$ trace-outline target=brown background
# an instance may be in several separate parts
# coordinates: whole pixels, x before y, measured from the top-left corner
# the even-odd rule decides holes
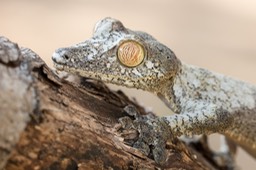
[[[49,0],[40,1],[30,0],[0,0],[0,34],[5,36],[23,46],[31,48],[41,56],[46,61],[48,65],[52,66],[51,55],[56,48],[67,46],[80,42],[90,37],[92,32],[93,27],[96,21],[108,16],[121,20],[127,28],[148,32],[160,41],[170,47],[183,62],[203,67],[256,84],[256,77],[255,79],[256,68],[256,1],[248,0],[196,0],[192,1],[172,0],[131,0],[127,1],[117,0],[57,0],[53,1]],[[152,109],[159,114],[170,112],[157,98],[147,93],[135,90],[129,90],[125,89],[126,93],[137,98],[140,103]],[[256,167],[256,161],[248,156],[241,150],[239,150],[238,164],[244,169],[252,169]],[[216,146],[218,142],[214,136],[210,144]]]

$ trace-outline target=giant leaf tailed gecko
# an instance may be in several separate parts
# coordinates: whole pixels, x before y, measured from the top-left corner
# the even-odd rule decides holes
[[[170,49],[145,32],[135,31],[126,28],[120,21],[110,18],[105,18],[96,24],[92,38],[70,47],[57,49],[52,57],[56,69],[74,73],[84,77],[89,77],[97,79],[107,83],[111,83],[132,88],[140,89],[154,93],[177,115],[166,116],[161,118],[168,126],[174,136],[220,133],[224,135],[242,147],[253,156],[256,157],[256,86],[216,73],[181,62]]]

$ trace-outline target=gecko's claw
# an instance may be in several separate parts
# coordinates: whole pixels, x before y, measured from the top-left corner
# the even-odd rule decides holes
[[[166,150],[166,144],[167,140],[171,137],[171,133],[169,130],[167,125],[157,117],[153,115],[149,114],[150,115],[139,115],[135,107],[132,106],[128,106],[124,109],[128,115],[133,117],[134,119],[127,117],[120,118],[119,121],[122,127],[122,128],[118,130],[121,130],[123,135],[122,135],[127,143],[128,144],[138,149],[146,155],[153,158],[158,164],[162,164],[166,161],[167,157]],[[135,135],[129,135],[131,134],[126,132],[129,131],[133,132],[136,131],[137,136]],[[133,136],[133,138],[129,137]]]

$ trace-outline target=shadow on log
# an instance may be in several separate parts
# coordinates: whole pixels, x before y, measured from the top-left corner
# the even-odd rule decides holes
[[[168,153],[168,161],[163,165],[157,165],[153,159],[149,158],[136,149],[126,144],[123,137],[119,133],[116,128],[120,117],[127,116],[123,108],[128,105],[134,105],[142,114],[146,114],[144,110],[133,101],[131,101],[120,91],[115,92],[110,90],[101,82],[89,79],[84,79],[81,84],[77,81],[71,82],[59,77],[41,60],[39,56],[29,49],[25,48],[19,48],[17,44],[11,42],[7,39],[1,36],[0,41],[0,143],[0,169],[12,170],[21,169],[64,169],[68,170],[83,169],[187,169],[214,169],[208,161],[204,159],[201,155],[191,147],[187,146],[177,139],[169,143],[167,147]]]

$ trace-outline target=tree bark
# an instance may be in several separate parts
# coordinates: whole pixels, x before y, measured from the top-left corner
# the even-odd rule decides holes
[[[39,56],[29,49],[25,48],[19,48],[17,44],[11,42],[7,39],[1,36],[0,41],[0,169],[12,170],[21,169],[65,169],[69,170],[76,169],[214,169],[212,165],[199,153],[194,149],[186,145],[177,139],[168,144],[168,161],[163,165],[159,165],[136,149],[126,144],[124,139],[118,132],[117,128],[119,118],[126,116],[123,108],[128,105],[134,105],[142,114],[146,114],[144,110],[133,101],[131,101],[120,91],[111,91],[101,82],[95,80],[85,79],[81,82],[71,82],[63,78],[59,78],[40,58]]]

